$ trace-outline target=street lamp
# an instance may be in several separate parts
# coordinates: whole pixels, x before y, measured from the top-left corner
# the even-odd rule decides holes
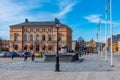
[[[58,41],[59,43],[58,36],[58,30],[60,27],[60,23],[58,19],[56,17],[55,20],[55,24],[57,31],[57,46],[56,44],[57,48],[56,60],[56,64],[55,71],[60,71],[59,60],[59,59],[58,46]]]

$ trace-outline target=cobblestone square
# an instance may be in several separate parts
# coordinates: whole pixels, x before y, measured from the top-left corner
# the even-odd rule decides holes
[[[81,72],[85,71],[83,72],[96,71],[112,71],[112,69],[109,64],[100,59],[100,56],[96,54],[97,55],[85,55],[82,57],[79,58],[81,59],[85,59],[81,62],[78,60],[74,62],[60,62],[60,71],[63,72]],[[32,62],[30,58],[29,57],[28,61],[25,62],[21,59],[23,58],[16,58],[12,61],[8,58],[4,58],[5,61],[6,59],[6,63],[3,61],[2,63],[1,61],[0,70],[30,70],[45,71],[54,71],[55,69],[55,64],[56,62],[54,61],[50,62],[46,62],[41,58],[37,58],[36,57],[35,62]]]

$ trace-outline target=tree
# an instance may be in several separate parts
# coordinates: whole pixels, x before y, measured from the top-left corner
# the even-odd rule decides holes
[[[86,44],[84,39],[81,37],[78,38],[79,46],[80,51],[83,51],[85,47],[85,43]]]
[[[75,47],[75,51],[76,53],[79,52],[79,44],[77,40],[76,39]]]

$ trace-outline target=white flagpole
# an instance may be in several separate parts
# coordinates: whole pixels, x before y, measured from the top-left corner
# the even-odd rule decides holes
[[[112,46],[112,0],[110,0],[110,29],[111,41],[111,65],[113,68],[113,59]]]
[[[100,41],[100,45],[101,43],[100,48],[101,58],[102,56],[102,28],[100,24],[100,38],[101,36]]]
[[[105,11],[105,17],[106,21],[105,22],[105,61],[107,61],[107,24],[108,12],[108,6],[106,4]]]
[[[99,53],[101,56],[101,37],[100,39],[101,35],[101,31],[100,24],[101,26],[101,21],[100,19],[98,27],[99,29],[99,33],[98,31],[99,35],[98,33],[99,43]]]
[[[105,25],[105,61],[107,61],[107,20],[106,18]]]

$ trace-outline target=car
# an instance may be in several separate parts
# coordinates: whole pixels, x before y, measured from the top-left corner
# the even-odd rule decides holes
[[[0,55],[0,57],[5,57],[6,52],[1,52]]]
[[[39,58],[41,55],[39,53],[35,53],[34,56]]]
[[[17,57],[23,57],[24,56],[24,52],[17,52],[15,53],[20,56]]]
[[[8,52],[4,51],[0,53],[0,57],[10,57],[10,53]]]
[[[20,57],[20,55],[16,52],[10,52],[11,57],[13,55],[15,57]]]

